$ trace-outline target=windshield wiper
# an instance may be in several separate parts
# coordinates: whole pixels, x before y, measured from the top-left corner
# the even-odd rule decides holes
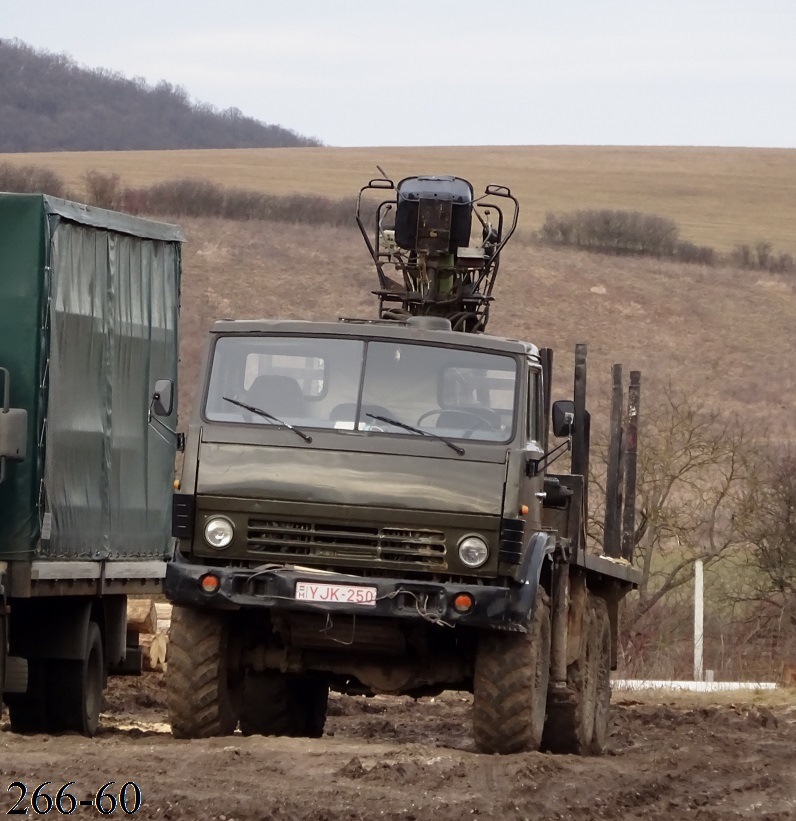
[[[259,408],[229,397],[223,396],[224,400],[247,410],[252,413],[259,415],[292,431],[308,443],[313,442],[312,437],[302,431],[298,428]]]
[[[460,456],[465,455],[465,450],[441,435],[426,431],[393,419],[370,413],[365,413],[366,416],[388,424],[400,427],[423,436],[427,436],[441,441],[456,452]]]

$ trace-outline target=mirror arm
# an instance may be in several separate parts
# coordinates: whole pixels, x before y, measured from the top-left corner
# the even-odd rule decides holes
[[[526,475],[530,477],[538,475],[541,471],[546,469],[556,461],[566,452],[571,451],[572,438],[571,436],[564,442],[563,442],[537,460],[529,460],[526,469]]]
[[[167,431],[175,437],[177,450],[184,453],[185,445],[185,434],[178,431],[170,427],[163,422],[152,413],[151,405],[148,412],[148,424],[151,428],[154,422],[164,430]],[[153,427],[153,430],[165,440],[163,441],[169,441],[158,428]]]

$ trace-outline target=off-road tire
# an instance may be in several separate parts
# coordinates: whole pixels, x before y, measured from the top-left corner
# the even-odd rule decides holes
[[[51,732],[74,731],[89,737],[94,736],[98,729],[106,676],[103,646],[100,628],[91,620],[88,625],[85,658],[81,660],[50,659],[48,665],[47,709],[49,716],[49,727]]]
[[[174,738],[201,738],[230,735],[235,731],[240,713],[241,685],[237,662],[231,640],[230,613],[199,610],[187,607],[174,606],[169,634],[168,664],[165,677],[168,712]]]
[[[550,667],[550,651],[551,631],[549,598],[540,587],[537,594],[532,620],[527,633],[513,633],[485,630],[480,633],[476,654],[474,678],[473,729],[475,744],[479,752],[505,754],[539,749],[544,726]]]
[[[593,667],[593,675],[595,682],[594,730],[590,746],[590,752],[595,755],[601,754],[605,751],[610,730],[610,711],[611,689],[610,673],[611,669],[611,630],[607,604],[603,599],[595,597],[590,600],[592,622],[590,628],[590,641],[594,647],[590,661]]]
[[[247,672],[244,682],[240,727],[243,735],[268,735],[319,738],[323,733],[327,713],[329,686],[324,679],[308,676],[283,674],[277,671]]]
[[[567,667],[567,685],[565,690],[559,691],[552,688],[548,697],[547,716],[541,748],[555,753],[585,755],[601,751],[607,734],[610,693],[610,629],[605,601],[589,593],[584,616],[583,632],[585,637],[580,656]],[[598,712],[600,724],[599,731],[595,733]]]

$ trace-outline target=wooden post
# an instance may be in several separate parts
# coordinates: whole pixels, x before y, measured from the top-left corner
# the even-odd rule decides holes
[[[540,350],[540,359],[542,368],[543,388],[543,401],[544,405],[543,410],[544,417],[543,440],[543,446],[546,453],[549,448],[549,432],[551,417],[552,389],[553,351],[551,348],[544,348]]]
[[[622,557],[632,563],[635,544],[635,521],[638,435],[640,404],[640,371],[631,371],[628,395],[628,405],[624,452],[625,470],[624,506],[622,528]]]
[[[610,435],[607,466],[603,547],[604,554],[616,558],[621,556],[620,524],[622,501],[621,481],[622,411],[623,399],[622,368],[621,364],[614,364],[612,370],[613,389],[610,422]]]
[[[587,363],[587,346],[582,343],[576,344],[574,379],[574,397],[575,414],[572,441],[571,468],[572,474],[583,476],[583,498],[581,516],[581,537],[580,544],[585,544],[585,532],[588,519],[589,419],[586,409]]]

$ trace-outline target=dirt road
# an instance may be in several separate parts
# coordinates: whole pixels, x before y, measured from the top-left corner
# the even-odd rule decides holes
[[[26,737],[0,731],[0,814],[6,814],[20,795],[20,788],[5,789],[14,780],[27,785],[28,793],[21,805],[33,816],[32,791],[45,780],[53,797],[63,783],[74,781],[68,792],[85,801],[109,780],[116,798],[123,784],[132,780],[140,787],[142,802],[136,816],[145,819],[244,821],[251,819],[334,821],[341,819],[502,819],[730,819],[796,819],[796,690],[762,694],[615,696],[614,723],[609,754],[595,760],[535,753],[500,757],[474,754],[469,732],[469,697],[461,693],[430,699],[332,697],[326,736],[319,740],[235,736],[204,741],[176,741],[168,734],[161,677],[154,675],[112,682],[101,734],[91,741],[75,735]],[[100,817],[95,807],[76,807],[75,817]],[[134,790],[127,788],[128,810],[134,807]],[[111,815],[124,816],[121,805]]]

